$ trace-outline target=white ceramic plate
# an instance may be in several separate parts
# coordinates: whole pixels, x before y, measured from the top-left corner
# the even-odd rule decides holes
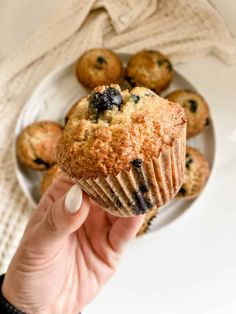
[[[64,117],[69,109],[80,97],[88,94],[88,90],[78,83],[73,70],[73,62],[48,75],[37,87],[23,109],[18,119],[15,131],[15,137],[27,126],[35,121],[44,120],[50,120],[58,122],[64,125]],[[43,172],[32,170],[21,164],[16,157],[16,174],[22,189],[32,205],[36,207],[39,200],[39,188],[40,182]],[[190,207],[195,200],[174,200],[161,208],[157,217],[153,222],[150,231],[156,230],[165,225],[173,220]],[[211,123],[204,131],[195,137],[188,140],[188,145],[198,148],[206,157],[212,170],[215,154],[215,142],[214,123],[211,117]],[[165,95],[176,89],[187,89],[197,91],[184,77],[174,70],[174,77],[170,87],[162,94]],[[125,54],[120,55],[125,65],[130,55]]]

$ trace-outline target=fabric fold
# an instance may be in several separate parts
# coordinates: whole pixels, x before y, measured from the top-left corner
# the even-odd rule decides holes
[[[74,34],[75,32],[79,30],[88,15],[95,0],[81,1],[78,0],[74,1],[62,1],[58,8],[53,13],[47,22],[37,31],[12,55],[0,66],[0,86],[4,84],[37,59],[43,56]]]

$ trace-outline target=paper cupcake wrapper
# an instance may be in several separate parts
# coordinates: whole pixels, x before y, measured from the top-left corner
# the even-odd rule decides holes
[[[125,217],[133,216],[145,213],[154,208],[158,208],[162,206],[172,199],[178,191],[182,183],[185,165],[186,130],[184,128],[180,137],[174,141],[173,145],[169,146],[160,153],[159,157],[151,160],[143,160],[140,167],[136,167],[132,165],[130,171],[122,171],[116,175],[110,175],[106,177],[101,177],[86,179],[81,179],[77,181],[81,187],[91,198],[108,212],[116,216]]]

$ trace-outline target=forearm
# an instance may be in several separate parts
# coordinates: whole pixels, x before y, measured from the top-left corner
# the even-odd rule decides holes
[[[28,314],[20,310],[15,307],[7,300],[3,294],[2,289],[4,279],[5,275],[6,274],[2,274],[0,277],[0,314]],[[78,313],[81,314],[83,313]]]

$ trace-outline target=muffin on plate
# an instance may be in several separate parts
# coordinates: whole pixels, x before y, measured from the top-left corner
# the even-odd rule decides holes
[[[202,96],[195,92],[187,90],[177,90],[173,92],[166,96],[168,100],[179,103],[184,109],[186,113],[187,117],[187,137],[189,138],[196,135],[201,132],[204,128],[206,126],[210,123],[210,118],[209,109],[208,105]]]
[[[118,55],[109,49],[103,48],[99,48],[95,49],[91,49],[82,54],[76,63],[75,68],[76,75],[78,79],[81,84],[88,88],[93,88],[99,85],[103,85],[113,83],[118,83],[122,75],[123,71],[122,63]]]
[[[137,234],[137,236],[140,236],[146,233],[151,225],[152,223],[152,222],[157,215],[157,209],[155,208],[151,210],[145,214],[144,222],[143,223]]]
[[[71,107],[67,113],[65,117],[65,125],[69,120],[70,118],[75,112],[76,111],[78,110],[80,101],[85,97],[83,97],[81,98],[74,103]]]
[[[40,196],[42,196],[49,188],[52,184],[59,176],[63,175],[58,164],[53,165],[51,168],[47,170],[42,178],[40,185]]]
[[[168,57],[158,51],[153,51],[145,50],[137,53],[130,58],[127,65],[125,72],[125,79],[133,86],[143,86],[148,88],[158,93],[159,93],[168,87],[173,77],[173,68],[171,63]]]
[[[130,91],[121,91],[119,85],[112,84],[108,86],[99,86],[92,91],[91,95],[80,102],[80,109],[70,119],[67,124],[57,148],[57,156],[58,162],[63,171],[76,180],[83,189],[99,204],[106,210],[118,216],[133,216],[145,213],[164,204],[175,196],[182,183],[184,171],[186,131],[186,116],[181,106],[160,97],[147,88],[136,87]]]
[[[190,147],[186,146],[186,153],[185,170],[183,183],[177,195],[177,198],[182,198],[191,199],[197,197],[202,190],[206,182],[210,172],[209,164],[205,157],[195,148]]]
[[[20,161],[27,166],[36,170],[43,170],[47,169],[56,163],[56,148],[58,141],[62,134],[62,127],[58,124],[54,122],[50,121],[41,121],[33,123],[25,128],[18,136],[16,142],[16,149],[17,155]]]

